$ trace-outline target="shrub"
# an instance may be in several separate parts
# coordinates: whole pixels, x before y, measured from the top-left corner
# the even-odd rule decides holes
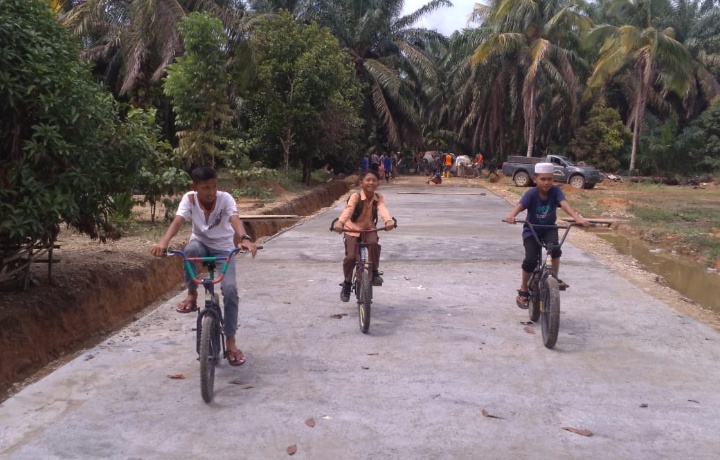
[[[112,204],[112,196],[131,190],[142,157],[148,154],[149,147],[138,125],[131,121],[120,123],[117,108],[111,96],[93,81],[88,66],[79,61],[77,45],[53,16],[46,2],[39,0],[0,0],[0,241],[10,245],[18,245],[39,240],[54,241],[62,221],[95,238],[118,237],[108,220]]]

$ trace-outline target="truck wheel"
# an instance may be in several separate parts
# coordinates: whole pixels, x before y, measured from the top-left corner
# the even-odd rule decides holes
[[[523,187],[528,186],[530,182],[530,179],[529,174],[523,171],[518,171],[520,172],[516,172],[513,178],[514,183],[519,187]]]
[[[579,189],[583,189],[585,185],[585,180],[583,176],[578,174],[576,174],[570,178],[569,183],[572,187]]]

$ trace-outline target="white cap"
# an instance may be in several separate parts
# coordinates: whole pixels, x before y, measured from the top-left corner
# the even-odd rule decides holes
[[[554,171],[554,165],[551,163],[537,163],[535,164],[535,168],[534,170],[536,174],[546,173],[550,173],[551,175]]]

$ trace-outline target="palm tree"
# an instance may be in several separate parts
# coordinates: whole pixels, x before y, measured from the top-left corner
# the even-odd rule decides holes
[[[663,97],[672,91],[684,99],[689,93],[692,80],[692,67],[689,54],[684,45],[676,40],[674,27],[665,27],[673,13],[673,6],[669,0],[613,0],[608,11],[610,17],[615,17],[622,21],[621,25],[602,24],[592,29],[588,36],[590,43],[602,43],[599,53],[599,57],[588,83],[590,87],[600,88],[613,78],[618,79],[632,91],[631,111],[627,125],[633,129],[633,138],[629,170],[634,171],[645,110],[651,98]]]
[[[118,94],[122,96],[132,91],[136,93],[136,104],[142,106],[147,104],[151,85],[158,82],[165,74],[165,69],[183,50],[177,27],[179,22],[191,11],[207,11],[221,18],[226,28],[233,32],[239,27],[242,12],[234,8],[225,8],[236,2],[225,0],[87,0],[82,2],[73,2],[73,6],[62,18],[63,22],[73,33],[81,38],[84,46],[83,57],[97,63],[106,70],[106,82],[118,81]]]
[[[586,5],[580,1],[574,2],[567,0],[493,0],[489,6],[477,4],[473,16],[481,21],[487,29],[487,35],[482,42],[473,52],[472,65],[494,68],[515,84],[509,91],[514,91],[522,110],[528,157],[532,155],[536,140],[539,112],[538,107],[542,106],[547,111],[558,106],[558,96],[562,101],[561,106],[570,111],[568,118],[573,119],[576,115],[579,91],[576,69],[585,65],[577,51],[581,33],[592,25],[584,10]]]
[[[435,63],[428,51],[429,44],[446,41],[446,37],[436,31],[411,27],[422,17],[439,8],[453,5],[447,0],[433,0],[409,15],[401,16],[404,0],[319,0],[306,10],[306,18],[316,20],[320,25],[328,27],[351,56],[355,64],[356,73],[367,83],[368,91],[365,113],[367,131],[374,130],[386,138],[395,147],[401,147],[404,139],[419,133],[418,105],[417,100],[421,88],[418,84],[421,74],[428,80],[436,81]]]
[[[693,117],[699,114],[711,103],[717,100],[720,96],[720,85],[717,79],[717,75],[712,73],[712,68],[720,66],[720,51],[715,44],[717,38],[720,34],[720,9],[712,7],[713,5],[700,0],[695,0],[688,2],[680,0],[677,6],[677,14],[673,15],[677,40],[684,44],[690,54],[692,61],[693,80],[688,97],[684,100],[688,117]]]

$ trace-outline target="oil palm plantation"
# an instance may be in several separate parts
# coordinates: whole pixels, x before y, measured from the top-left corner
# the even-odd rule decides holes
[[[227,30],[234,31],[240,24],[239,19],[243,13],[237,9],[233,0],[86,0],[82,2],[71,2],[73,6],[62,18],[66,26],[76,35],[80,37],[84,46],[83,57],[94,62],[103,73],[107,84],[117,89],[118,96],[134,92],[137,106],[147,105],[151,88],[165,73],[165,69],[182,51],[177,24],[191,11],[208,11],[223,19]]]
[[[689,95],[692,87],[692,68],[690,56],[685,46],[675,39],[676,30],[669,26],[675,13],[674,5],[668,0],[614,0],[609,4],[608,17],[615,20],[615,24],[602,24],[594,27],[588,36],[590,43],[600,43],[599,56],[588,86],[598,88],[603,87],[613,80],[617,81],[628,94],[631,104],[627,125],[634,130],[629,169],[634,172],[645,111],[648,104],[662,105],[667,95],[672,92],[684,99]]]
[[[536,141],[539,118],[559,108],[565,123],[571,124],[576,117],[580,89],[578,83],[577,72],[586,65],[577,52],[582,32],[591,26],[591,22],[585,13],[586,5],[580,1],[560,0],[494,0],[488,5],[477,4],[474,13],[486,29],[486,35],[474,51],[472,58],[473,65],[486,68],[485,73],[494,76],[493,85],[504,85],[489,97],[498,98],[497,91],[503,89],[501,94],[507,95],[509,107],[522,110],[527,156],[532,156]],[[502,123],[503,111],[493,114],[495,124]],[[499,101],[491,101],[491,107],[501,105]]]
[[[427,50],[431,43],[445,41],[445,37],[436,31],[412,27],[416,22],[428,13],[445,6],[452,6],[448,0],[433,0],[411,14],[402,16],[403,0],[341,0],[337,1],[321,0],[314,3],[312,10],[307,12],[307,17],[330,29],[354,61],[356,72],[366,84],[367,90],[365,113],[367,135],[378,143],[400,148],[406,139],[419,135],[420,127],[418,98],[423,96],[419,82],[423,76],[426,82],[436,82],[437,78],[435,61]]]

